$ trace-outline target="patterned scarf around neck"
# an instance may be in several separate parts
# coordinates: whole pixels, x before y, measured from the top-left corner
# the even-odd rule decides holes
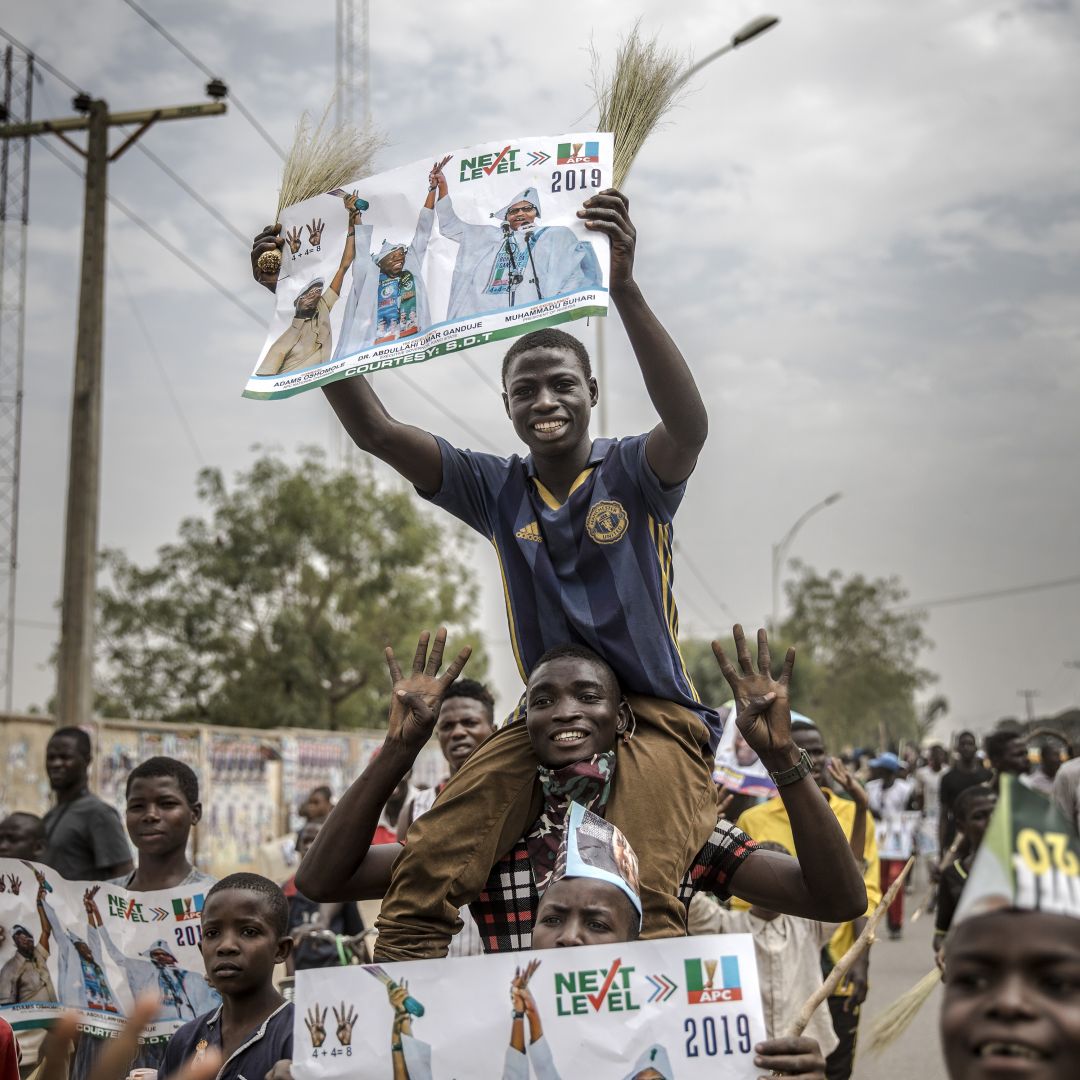
[[[612,750],[555,770],[540,767],[538,771],[544,799],[542,812],[534,827],[525,839],[537,889],[542,893],[548,885],[555,866],[559,848],[565,833],[566,822],[571,802],[576,802],[597,815],[604,816],[610,793],[615,764],[615,752]]]

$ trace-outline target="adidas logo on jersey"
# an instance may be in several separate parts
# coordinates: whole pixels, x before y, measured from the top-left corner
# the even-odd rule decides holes
[[[532,521],[517,531],[514,535],[520,539],[539,543],[543,541],[536,521]]]

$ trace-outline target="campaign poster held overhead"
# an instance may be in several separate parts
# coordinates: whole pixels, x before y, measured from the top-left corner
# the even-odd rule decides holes
[[[261,399],[280,398],[358,374],[411,365],[576,318],[606,314],[610,248],[605,236],[585,227],[576,214],[585,199],[612,185],[613,138],[604,132],[505,139],[447,153],[439,147],[429,158],[351,183],[287,208],[281,215],[283,247],[273,320],[243,395]]]
[[[758,1076],[752,1047],[766,1037],[751,935],[706,935],[695,937],[297,972],[293,1070],[296,1080],[468,1078],[566,1080],[634,1080],[639,1077],[752,1079]]]

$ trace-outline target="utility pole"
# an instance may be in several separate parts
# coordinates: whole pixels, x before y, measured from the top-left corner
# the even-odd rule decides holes
[[[1032,702],[1035,697],[1039,696],[1039,691],[1034,689],[1021,689],[1016,693],[1025,699],[1027,721],[1032,724],[1035,719],[1033,706]]]
[[[0,140],[54,134],[86,159],[84,215],[67,498],[60,644],[59,648],[56,719],[58,726],[76,726],[91,719],[93,702],[92,679],[100,478],[102,372],[108,168],[156,122],[222,114],[227,110],[223,99],[201,104],[109,114],[107,102],[80,93],[72,103],[81,116],[0,126]],[[110,153],[107,132],[111,126],[135,126],[135,130]],[[211,97],[223,98],[225,85],[214,79],[206,88]],[[87,130],[87,144],[85,149],[69,137],[69,132]]]
[[[0,604],[6,596],[6,613],[0,619],[0,683],[5,711],[10,713],[13,705],[16,580],[20,489],[26,275],[25,260],[28,225],[30,144],[29,137],[0,141]],[[0,122],[28,121],[32,114],[34,58],[11,45],[4,52],[2,113]]]

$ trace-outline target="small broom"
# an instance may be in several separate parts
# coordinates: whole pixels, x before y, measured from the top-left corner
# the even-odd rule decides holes
[[[657,39],[645,40],[641,37],[639,20],[620,44],[612,72],[604,73],[596,47],[592,47],[592,88],[598,113],[597,129],[614,135],[613,183],[615,187],[621,187],[635,158],[645,141],[679,99],[690,67],[689,57],[660,46]]]
[[[891,1045],[907,1028],[941,980],[942,976],[941,970],[936,966],[911,988],[899,997],[882,1013],[873,1021],[866,1045],[867,1052],[879,1054]]]
[[[838,961],[820,987],[806,1001],[785,1034],[791,1038],[802,1034],[818,1006],[828,998],[847,975],[854,963],[874,943],[876,927],[887,911],[904,882],[914,863],[914,858],[909,858],[906,865],[894,881],[867,921],[862,933]]]
[[[293,141],[285,161],[279,193],[275,224],[285,208],[371,174],[374,158],[385,142],[384,135],[371,129],[360,130],[347,123],[328,127],[330,103],[317,125],[313,125],[310,115],[305,112],[298,121]],[[280,271],[281,259],[279,250],[264,251],[257,260],[258,271],[267,275],[275,275]]]

